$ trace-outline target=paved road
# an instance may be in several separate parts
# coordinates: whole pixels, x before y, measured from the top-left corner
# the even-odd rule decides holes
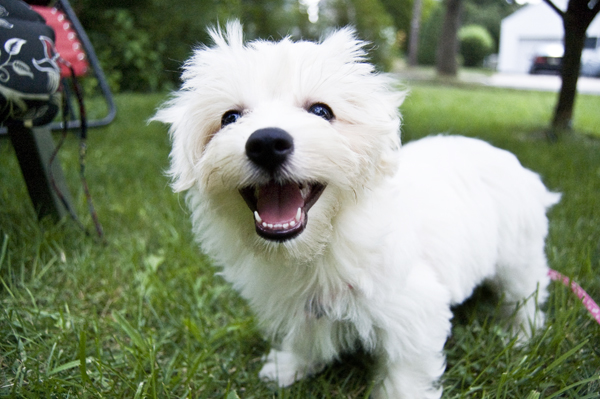
[[[540,75],[518,74],[498,73],[491,75],[486,75],[482,73],[465,70],[461,70],[457,79],[463,82],[491,86],[527,90],[534,90],[558,92],[561,85],[561,80],[559,76],[553,75]],[[438,80],[434,70],[430,69],[420,69],[405,69],[397,72],[398,77],[403,81],[434,81]],[[580,77],[578,81],[578,92],[584,94],[600,95],[600,78]]]
[[[498,87],[502,87],[529,90],[537,90],[558,92],[561,85],[561,80],[559,76],[547,75],[537,75],[515,74],[498,73],[482,79],[482,84]],[[578,92],[584,94],[600,95],[600,78],[579,77],[578,82]]]

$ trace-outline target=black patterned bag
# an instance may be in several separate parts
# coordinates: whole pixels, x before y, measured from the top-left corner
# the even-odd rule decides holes
[[[25,3],[19,0],[0,0],[0,123],[10,120],[22,121],[28,126],[37,126],[50,123],[59,110],[60,101],[58,90],[60,82],[60,71],[58,63],[58,55],[55,50],[55,34],[51,27],[46,25],[45,20]]]

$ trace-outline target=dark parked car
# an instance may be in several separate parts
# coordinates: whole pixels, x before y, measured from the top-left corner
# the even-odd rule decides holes
[[[564,53],[563,46],[558,44],[553,44],[538,48],[534,56],[529,72],[532,74],[560,74],[562,63],[562,58]],[[587,37],[585,43],[582,54],[581,61],[580,75],[590,77],[600,77],[600,39],[597,37]]]
[[[529,73],[532,74],[560,74],[562,63],[562,59],[564,52],[562,45],[546,45],[538,49],[535,54],[533,60]]]

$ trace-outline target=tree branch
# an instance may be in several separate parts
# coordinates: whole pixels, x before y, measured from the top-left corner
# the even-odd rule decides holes
[[[561,10],[554,4],[552,0],[543,0],[544,2],[550,6],[553,10],[559,14],[561,18],[564,18],[565,12]]]
[[[591,10],[594,16],[600,12],[600,0],[598,0],[594,5]]]

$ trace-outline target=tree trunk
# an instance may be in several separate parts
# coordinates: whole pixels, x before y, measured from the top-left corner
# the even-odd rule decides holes
[[[420,26],[422,4],[422,0],[413,0],[413,6],[410,29],[409,47],[409,51],[408,64],[411,66],[416,66],[418,63],[418,46]]]
[[[586,33],[587,25],[581,27],[580,19],[574,15],[565,14],[563,21],[565,30],[564,45],[564,54],[562,60],[562,66],[561,73],[562,83],[552,125],[553,130],[563,131],[571,129],[573,111],[577,90],[577,84],[581,63],[581,59]]]
[[[458,44],[458,39],[457,35],[460,23],[460,16],[462,8],[462,0],[445,0],[446,6],[446,10],[443,24],[436,55],[436,67],[438,75],[456,76],[458,68],[457,62]]]
[[[564,40],[564,52],[561,72],[562,84],[551,127],[550,137],[556,139],[558,134],[571,129],[574,105],[577,92],[577,84],[581,63],[581,57],[586,35],[586,31],[593,19],[600,11],[600,1],[580,0],[569,0],[566,11],[560,10],[553,2],[553,0],[543,0],[561,16],[565,33]]]

